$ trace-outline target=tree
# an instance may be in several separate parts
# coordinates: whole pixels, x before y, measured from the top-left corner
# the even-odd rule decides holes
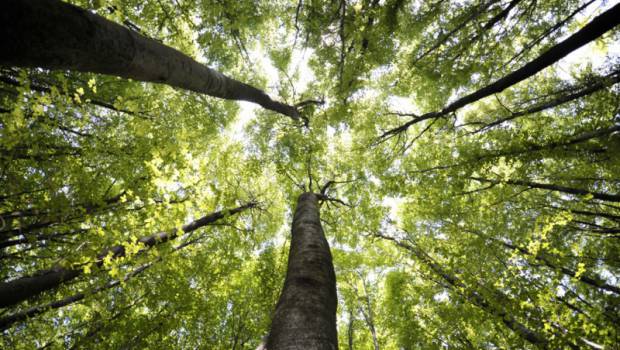
[[[322,1],[127,0],[9,1],[0,5],[3,50],[0,59],[0,270],[2,348],[146,349],[177,348],[247,349],[265,348],[422,349],[615,349],[620,321],[618,238],[620,182],[618,8],[616,2],[567,0],[433,1],[400,0]],[[239,89],[204,88],[212,75]],[[20,283],[29,287],[25,293],[14,293]],[[256,101],[263,109],[236,100]]]
[[[336,278],[333,267],[329,245],[324,235],[319,215],[319,195],[307,192],[300,195],[297,204],[292,225],[292,236],[286,277],[283,289],[277,304],[267,342],[267,349],[337,349],[336,312],[337,303],[336,288]]]
[[[5,65],[27,67],[40,67],[52,69],[65,69],[115,75],[136,80],[162,83],[220,98],[254,102],[264,107],[295,119],[300,119],[296,108],[274,101],[259,89],[232,79],[197,62],[176,50],[115,23],[59,0],[39,1],[26,1],[16,0],[4,2],[2,22],[6,25],[1,29],[7,42],[2,42],[3,46],[12,48],[10,53],[3,57],[0,62]]]
[[[127,256],[128,250],[134,255],[154,245],[164,243],[175,238],[180,234],[186,234],[213,223],[226,217],[256,206],[256,203],[248,203],[241,206],[227,210],[215,212],[193,221],[179,228],[172,229],[167,232],[161,232],[139,238],[135,242],[131,241],[123,244],[105,248],[93,261],[87,264],[84,269],[59,266],[48,270],[38,271],[32,276],[24,277],[0,284],[0,295],[2,299],[0,306],[5,307],[10,306],[19,302],[33,297],[44,291],[56,288],[62,284],[72,280],[81,275],[84,270],[90,270],[90,264],[100,268],[113,259],[121,258]]]

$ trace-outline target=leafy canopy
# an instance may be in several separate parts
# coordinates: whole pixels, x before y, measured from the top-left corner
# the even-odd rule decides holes
[[[515,330],[514,321],[545,339],[549,348],[615,348],[620,327],[620,232],[619,35],[617,28],[529,79],[439,119],[426,120],[393,137],[380,139],[384,132],[491,83],[533,59],[614,4],[603,1],[460,1],[362,0],[356,1],[76,0],[72,2],[173,47],[241,81],[246,81],[291,104],[314,99],[301,108],[310,127],[243,103],[223,101],[167,87],[90,74],[4,67],[0,73],[0,206],[2,245],[0,271],[5,282],[57,266],[82,268],[85,274],[71,283],[0,312],[2,317],[83,292],[84,299],[16,323],[3,332],[0,348],[182,348],[255,349],[267,333],[285,273],[291,221],[296,197],[304,190],[317,191],[330,180],[328,195],[339,200],[322,203],[321,217],[334,257],[338,283],[340,347],[360,349],[536,348]],[[228,209],[256,200],[260,206],[146,250],[138,238],[174,228],[217,210]],[[94,260],[103,248],[123,244],[128,252],[122,259],[104,258],[102,268]],[[129,275],[146,264],[153,264],[141,274]],[[111,281],[121,281],[112,288],[100,288]]]

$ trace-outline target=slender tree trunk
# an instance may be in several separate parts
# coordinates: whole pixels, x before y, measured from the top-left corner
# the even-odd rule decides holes
[[[141,274],[155,264],[163,260],[162,257],[159,257],[151,262],[142,265],[126,275],[121,279],[117,280],[113,280],[103,285],[86,292],[82,292],[42,305],[35,306],[4,317],[0,318],[0,331],[7,329],[13,324],[41,314],[51,309],[56,309],[73,304],[82,300],[88,296],[110,289],[119,285],[123,282],[125,282]],[[182,243],[181,245],[174,247],[174,251],[180,250],[186,247],[197,243],[202,240],[198,238]]]
[[[29,318],[39,315],[50,309],[56,309],[73,304],[82,300],[89,294],[95,294],[105,290],[108,290],[121,284],[120,280],[115,280],[105,284],[105,285],[98,287],[88,293],[81,292],[64,298],[47,304],[32,307],[28,309],[0,318],[0,330],[5,330],[12,326],[14,323],[26,320]],[[124,282],[142,273],[153,265],[153,262],[143,265],[126,275],[123,279]]]
[[[444,35],[428,49],[414,60],[411,65],[416,65],[418,62],[438,48],[440,47],[447,41],[456,33],[465,27],[471,22],[481,15],[487,8],[494,4],[498,2],[497,0],[492,0],[484,4],[476,6],[463,22],[462,22],[449,32]]]
[[[28,234],[39,229],[50,227],[61,222],[65,223],[77,218],[83,217],[85,215],[95,213],[104,210],[108,210],[119,204],[120,200],[125,193],[124,191],[112,197],[104,199],[99,203],[86,203],[70,207],[80,214],[78,214],[63,216],[61,210],[53,215],[45,215],[39,220],[33,223],[23,226],[19,226],[14,228],[10,227],[0,231],[0,239],[4,240],[8,240],[16,236]]]
[[[531,49],[554,32],[558,30],[568,22],[580,12],[582,11],[590,5],[596,1],[594,0],[590,0],[578,8],[569,15],[548,29],[543,33],[523,47],[520,51],[504,64],[502,65],[501,70],[507,66],[523,54]]]
[[[507,17],[512,9],[519,4],[522,0],[512,0],[507,7],[495,16],[484,25],[483,30],[485,31],[491,29],[496,24]]]
[[[568,150],[567,146],[573,146],[580,143],[586,142],[592,139],[598,138],[612,134],[616,132],[620,131],[620,124],[612,127],[593,131],[574,136],[566,141],[556,141],[545,144],[532,144],[525,148],[520,149],[503,151],[477,156],[471,160],[447,165],[441,165],[429,168],[414,171],[411,173],[427,173],[433,171],[445,170],[461,166],[470,166],[477,162],[509,156],[514,157],[530,153],[541,151],[549,151],[561,148]]]
[[[3,49],[0,54],[0,64],[23,67],[38,67],[50,69],[64,69],[112,75],[142,81],[161,83],[176,87],[230,100],[243,100],[256,103],[267,109],[277,112],[297,120],[299,115],[295,107],[274,101],[261,90],[230,78],[194,60],[181,52],[81,8],[56,0],[3,0],[0,4],[0,44]]]
[[[606,283],[604,279],[591,273],[587,275],[582,274],[578,275],[576,271],[553,262],[551,257],[547,253],[541,252],[534,254],[529,250],[527,248],[509,243],[503,240],[488,236],[474,230],[466,230],[485,239],[497,242],[506,248],[518,251],[527,256],[533,257],[535,260],[540,262],[547,267],[560,272],[566,275],[574,278],[588,285],[620,295],[620,287],[619,287]]]
[[[430,112],[414,118],[404,124],[393,129],[389,130],[382,134],[381,138],[386,138],[398,134],[407,130],[410,126],[425,120],[440,118],[445,116],[481,99],[504,90],[534,75],[563,58],[570,53],[598,38],[615,27],[620,23],[620,4],[618,4],[595,18],[581,29],[525,65],[492,83],[478,90],[455,101],[439,111]]]
[[[354,345],[354,326],[355,316],[353,310],[351,310],[353,309],[349,310],[349,318],[347,334],[348,336],[348,346],[349,350],[354,350],[353,343]]]
[[[374,322],[374,318],[370,298],[366,286],[366,281],[362,278],[362,284],[364,291],[364,303],[365,301],[367,311],[363,310],[363,305],[360,309],[368,327],[370,331],[373,340],[374,350],[380,350],[380,345],[379,347],[378,339]]]
[[[40,271],[31,276],[21,278],[0,284],[0,307],[6,307],[14,305],[24,300],[32,298],[46,291],[54,289],[65,283],[78,277],[83,273],[83,269],[79,268],[63,267],[57,267],[52,269]],[[255,207],[256,203],[252,202],[230,210],[218,211],[205,216],[186,225],[181,228],[184,233],[190,232],[231,215],[238,213],[249,208]],[[143,237],[138,240],[138,243],[142,243],[145,247],[149,247],[166,242],[178,236],[178,229],[174,229],[167,232],[162,232]],[[95,264],[100,268],[103,264],[103,259],[110,254],[113,259],[125,256],[125,248],[122,244],[104,249],[96,259]]]
[[[469,288],[461,280],[444,269],[433,260],[424,252],[419,247],[404,243],[390,237],[379,234],[375,234],[378,237],[392,241],[397,245],[409,251],[422,262],[429,267],[432,271],[443,279],[452,289],[462,290],[463,295],[473,304],[485,311],[501,319],[504,324],[521,338],[538,347],[547,350],[549,341],[544,335],[527,327],[502,308],[494,303],[490,302],[476,291]],[[504,300],[509,299],[499,291],[495,293]]]
[[[587,190],[568,187],[551,184],[541,183],[519,180],[508,180],[504,181],[475,177],[470,177],[472,180],[494,184],[498,184],[503,183],[511,185],[523,186],[531,188],[543,189],[551,191],[583,196],[590,195],[595,199],[612,202],[620,202],[620,194],[610,194],[591,191]]]
[[[318,196],[313,193],[303,193],[298,199],[292,226],[292,237],[289,255],[287,274],[282,292],[275,311],[267,344],[267,350],[306,350],[310,349],[323,350],[333,350],[338,348],[336,321],[337,298],[335,273],[333,266],[331,253],[320,222]]]
[[[474,132],[477,132],[488,129],[499,124],[516,119],[520,117],[529,115],[559,106],[566,103],[576,100],[606,88],[612,86],[620,81],[620,71],[615,71],[615,72],[605,77],[601,77],[594,82],[586,85],[576,92],[561,96],[553,100],[533,106],[524,110],[512,113],[508,116],[501,118],[483,126],[478,130]]]

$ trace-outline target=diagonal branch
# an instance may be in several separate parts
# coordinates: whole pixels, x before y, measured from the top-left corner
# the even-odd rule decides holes
[[[615,27],[620,23],[620,4],[618,4],[595,18],[589,23],[581,29],[563,41],[550,48],[550,49],[522,67],[484,87],[451,103],[441,110],[427,113],[412,119],[404,124],[387,131],[380,136],[380,139],[390,138],[405,131],[411,126],[427,119],[441,118],[466,106],[488,96],[498,93],[534,75],[563,58],[570,53],[596,39]]]

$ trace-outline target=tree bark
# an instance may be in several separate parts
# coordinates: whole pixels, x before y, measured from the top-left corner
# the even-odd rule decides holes
[[[64,298],[47,304],[32,307],[28,309],[0,318],[0,330],[5,330],[12,326],[14,323],[26,320],[29,318],[39,315],[50,309],[56,309],[73,304],[82,300],[89,294],[93,294],[116,287],[121,283],[120,280],[114,280],[94,289],[87,294],[81,292]],[[124,277],[122,281],[125,281],[140,274],[152,266],[153,262],[141,266]]]
[[[604,279],[591,273],[587,275],[582,274],[578,275],[576,271],[553,262],[552,261],[553,258],[544,252],[538,252],[534,254],[527,248],[504,241],[504,240],[485,235],[480,232],[473,230],[466,230],[485,239],[497,242],[506,248],[518,251],[525,255],[533,258],[534,260],[539,261],[545,266],[553,270],[561,272],[561,273],[574,278],[588,285],[620,295],[620,287],[615,286],[605,282]]]
[[[88,296],[93,295],[120,285],[121,281],[125,282],[141,274],[155,264],[163,260],[162,257],[159,257],[151,262],[144,264],[127,274],[121,279],[117,280],[113,280],[101,286],[95,288],[87,292],[82,292],[42,305],[35,306],[25,310],[0,318],[0,331],[6,330],[13,324],[17,322],[27,320],[28,318],[36,316],[45,312],[51,309],[56,309],[73,304],[82,300]],[[186,247],[200,242],[201,238],[197,238],[183,243],[178,246],[174,247],[174,251],[178,251]]]
[[[289,255],[287,274],[282,292],[275,311],[267,344],[268,350],[300,350],[304,349],[333,350],[338,348],[336,321],[337,298],[335,274],[329,245],[326,239],[320,222],[318,196],[313,193],[304,193],[299,196],[292,224],[292,237]]]
[[[428,49],[423,53],[415,59],[413,60],[412,65],[416,65],[420,61],[435,50],[443,45],[447,41],[456,33],[462,29],[482,14],[489,7],[493,4],[499,2],[496,0],[492,0],[484,4],[476,6],[463,22],[462,22],[449,32],[444,35],[435,43]]]
[[[507,7],[495,16],[484,25],[483,30],[485,31],[491,29],[496,24],[507,17],[512,9],[519,4],[522,0],[512,0]]]
[[[543,33],[533,40],[525,45],[522,49],[509,60],[502,65],[501,69],[505,68],[527,51],[531,49],[554,32],[561,28],[563,26],[579,13],[596,1],[594,0],[590,0],[578,8],[565,18],[558,22],[548,29]]]
[[[355,318],[354,314],[353,309],[349,310],[349,318],[347,334],[348,338],[348,349],[350,350],[354,350],[353,343],[354,345],[354,316]]]
[[[603,77],[590,84],[585,85],[584,87],[577,91],[566,95],[561,96],[553,100],[533,106],[524,110],[516,112],[511,112],[510,115],[503,118],[498,119],[483,126],[474,132],[474,133],[491,128],[491,127],[516,119],[520,117],[529,115],[559,106],[564,104],[592,94],[596,92],[614,85],[620,82],[620,71],[616,71],[608,76]]]
[[[57,0],[3,0],[0,4],[0,45],[5,49],[0,52],[0,64],[21,67],[39,67],[49,69],[64,69],[112,75],[142,81],[160,83],[224,99],[254,102],[265,108],[298,120],[300,116],[296,108],[273,100],[262,90],[228,77],[194,60],[181,52],[86,10]]]
[[[620,202],[620,194],[610,194],[585,190],[563,186],[519,180],[508,180],[502,181],[476,177],[470,177],[472,180],[494,184],[498,184],[502,183],[512,185],[522,186],[539,189],[543,189],[551,191],[584,196],[591,195],[595,199],[612,202]]]
[[[74,279],[83,274],[83,269],[70,267],[56,267],[52,269],[39,271],[33,275],[6,282],[0,284],[0,307],[6,307],[14,305],[20,302],[34,297],[46,291],[54,289],[65,283]],[[256,203],[252,202],[230,210],[217,211],[185,225],[180,229],[185,233],[191,232],[226,217],[256,206]],[[167,232],[162,232],[142,237],[137,242],[143,244],[146,248],[166,242],[177,237],[179,232],[176,228]],[[99,254],[95,261],[95,265],[101,268],[105,257],[111,254],[112,259],[123,257],[126,254],[124,245],[117,245],[105,249]]]
[[[66,223],[72,220],[83,216],[89,214],[95,213],[101,210],[107,210],[118,204],[123,195],[125,195],[125,191],[123,191],[112,197],[103,199],[101,202],[85,203],[69,207],[80,213],[72,216],[62,216],[62,209],[55,215],[44,215],[43,218],[33,223],[23,226],[19,226],[15,228],[9,228],[0,231],[0,239],[4,240],[8,240],[16,236],[25,235],[36,230],[53,226],[62,222]]]
[[[498,93],[534,75],[563,58],[570,53],[598,38],[615,27],[620,23],[620,4],[618,4],[595,18],[589,23],[581,29],[563,41],[555,45],[535,59],[529,62],[522,67],[514,71],[492,83],[478,90],[455,101],[439,111],[430,112],[414,118],[402,125],[387,131],[381,135],[382,139],[393,136],[405,131],[411,126],[425,120],[440,118],[458,110],[463,107],[493,94]]]
[[[374,234],[378,237],[392,241],[397,245],[409,251],[432,271],[443,279],[452,289],[461,290],[464,297],[474,305],[480,308],[486,312],[499,318],[511,330],[524,340],[542,349],[547,349],[549,341],[543,334],[529,328],[499,306],[494,303],[490,302],[479,293],[465,285],[458,277],[450,273],[438,264],[423,251],[419,247],[402,242],[390,237],[379,234]],[[496,290],[495,294],[499,296],[504,300],[509,299],[501,292]]]
[[[362,277],[362,286],[364,290],[364,294],[363,298],[366,305],[367,311],[364,310],[363,306],[359,307],[362,314],[371,333],[373,341],[374,350],[380,350],[380,345],[379,347],[378,339],[374,322],[374,318],[370,298],[366,286],[366,282]]]

